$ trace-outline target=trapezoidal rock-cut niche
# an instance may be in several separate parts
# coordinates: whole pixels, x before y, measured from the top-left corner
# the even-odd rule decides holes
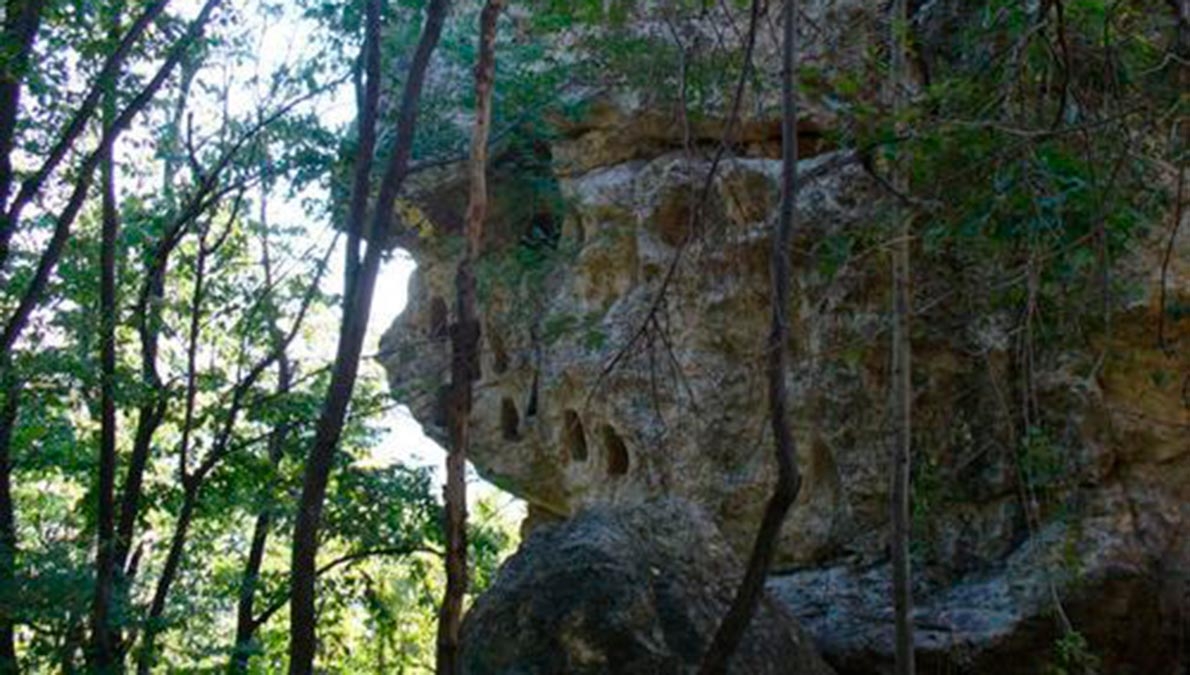
[[[589,455],[587,445],[585,431],[578,413],[572,410],[564,411],[563,442],[568,461],[586,462]]]
[[[601,433],[607,464],[607,471],[609,476],[622,476],[627,474],[629,469],[629,453],[623,440],[613,427],[605,424],[601,429]]]
[[[504,341],[500,334],[489,329],[485,331],[492,354],[493,364],[493,369],[497,375],[503,374],[508,371],[510,363],[509,358]]]
[[[520,436],[519,432],[520,418],[515,403],[511,398],[506,397],[501,400],[501,429],[504,440],[511,441],[518,440]]]

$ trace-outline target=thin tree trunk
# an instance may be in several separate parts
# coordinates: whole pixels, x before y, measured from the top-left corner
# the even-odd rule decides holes
[[[137,657],[137,675],[147,675],[151,672],[156,656],[156,637],[160,631],[168,594],[180,568],[183,554],[199,496],[199,483],[187,483],[184,489],[183,502],[170,544],[166,559],[154,593],[144,625],[143,638],[140,651]]]
[[[252,643],[258,625],[255,620],[255,601],[257,585],[271,526],[272,515],[270,507],[266,506],[258,515],[254,527],[249,554],[245,564],[245,569],[239,590],[235,639],[227,672],[234,674],[247,673],[252,650]]]
[[[271,528],[273,505],[265,503],[255,521],[249,552],[238,595],[235,639],[227,672],[233,675],[247,673],[256,630],[259,625],[255,615],[255,603],[257,586]],[[284,347],[283,336],[279,326],[274,325],[273,329],[276,348],[281,349],[277,364],[277,396],[287,395],[292,384],[292,367]],[[274,284],[267,233],[268,229],[267,186],[262,186],[260,218],[264,234],[262,238],[262,265],[264,269],[266,285],[270,287]],[[268,457],[271,466],[275,469],[279,466],[290,431],[289,423],[283,422],[276,427],[270,435]]]
[[[236,383],[228,410],[210,452],[193,472],[189,471],[192,436],[195,428],[200,332],[206,295],[206,266],[208,258],[216,253],[227,239],[239,214],[240,199],[233,205],[225,233],[208,246],[207,232],[200,238],[195,268],[195,281],[190,303],[185,404],[181,434],[178,450],[178,476],[183,489],[183,503],[175,524],[164,566],[156,586],[149,610],[143,622],[144,631],[137,666],[138,673],[149,673],[156,657],[156,638],[162,629],[162,620],[171,588],[180,570],[190,529],[204,482],[228,451],[238,418],[244,404],[245,397],[258,378],[274,360],[277,350],[273,350],[265,359],[255,365],[243,379]],[[295,327],[278,350],[288,345],[301,322],[299,318]],[[299,317],[304,316],[312,291],[304,302]],[[321,276],[321,269],[312,286],[316,287]]]
[[[195,279],[190,304],[187,349],[186,393],[181,434],[178,453],[178,475],[183,488],[183,502],[170,543],[166,560],[156,586],[149,610],[144,622],[142,646],[137,658],[137,673],[149,673],[155,658],[155,643],[170,590],[180,567],[201,485],[201,479],[189,473],[189,453],[194,424],[197,397],[198,359],[206,281],[206,265],[210,252],[205,235],[200,238],[194,273]]]
[[[910,322],[910,259],[907,226],[902,224],[900,239],[893,249],[893,288],[894,300],[892,385],[894,389],[893,401],[894,432],[890,500],[892,528],[891,541],[894,610],[895,616],[896,672],[900,675],[915,673],[913,644],[911,564],[909,548],[911,529],[910,501],[911,487],[911,420],[912,404]],[[904,224],[908,222],[908,216],[899,215]]]
[[[767,373],[771,428],[773,433],[778,474],[774,491],[766,506],[744,576],[732,604],[717,631],[700,667],[701,675],[718,675],[725,673],[763,597],[764,586],[786,515],[800,492],[801,478],[797,464],[796,443],[788,418],[788,395],[785,381],[789,337],[790,275],[790,251],[793,233],[797,226],[798,160],[796,130],[799,111],[796,89],[796,74],[799,1],[785,0],[784,7],[782,121],[782,198],[780,216],[771,243],[771,326],[767,346]]]
[[[138,674],[151,671],[155,658],[156,638],[163,628],[162,620],[170,592],[181,568],[189,533],[202,490],[208,478],[233,449],[232,439],[238,419],[251,389],[271,365],[285,357],[285,352],[298,333],[319,287],[329,259],[329,254],[322,259],[317,273],[311,282],[293,325],[268,354],[253,366],[234,387],[228,410],[207,454],[192,473],[187,468],[190,464],[190,441],[195,419],[193,397],[196,368],[195,349],[198,321],[192,319],[199,315],[203,298],[202,280],[203,266],[199,264],[193,300],[187,402],[179,451],[179,473],[184,492],[182,508],[176,521],[167,556],[145,621],[141,650],[137,662]],[[205,236],[201,244],[199,261],[203,261],[203,254],[213,254],[226,238],[222,238],[211,248],[206,248]],[[238,215],[238,205],[233,208],[227,232],[232,232],[232,224]]]
[[[14,506],[11,493],[12,473],[11,441],[19,408],[20,387],[11,371],[9,350],[0,355],[0,383],[3,387],[3,405],[0,409],[0,675],[15,673],[19,671],[15,645],[15,616],[19,603],[16,593],[15,556],[17,543]],[[0,213],[6,212],[13,182],[12,160],[11,155],[15,145],[16,125],[20,110],[20,94],[30,56],[45,6],[45,0],[7,0],[3,35],[4,41],[13,51],[6,68],[0,74]]]
[[[164,300],[164,282],[173,247],[159,245],[153,258],[145,263],[144,301],[136,303],[136,321],[141,347],[141,382],[146,391],[151,392],[139,406],[137,425],[121,491],[121,504],[116,539],[115,569],[125,582],[132,582],[132,576],[127,568],[143,489],[143,480],[151,452],[153,439],[166,414],[168,400],[158,372],[157,360],[160,331],[159,312]],[[177,207],[173,183],[177,162],[175,156],[179,150],[185,112],[192,83],[199,67],[193,59],[184,59],[180,65],[180,90],[167,133],[168,143],[164,160],[162,195],[167,213],[176,214]],[[162,234],[163,239],[173,238],[176,224]],[[195,198],[199,200],[206,191],[204,183]]]
[[[892,399],[892,411],[894,428],[890,498],[891,546],[895,635],[895,668],[897,675],[911,675],[915,672],[912,615],[912,587],[909,549],[911,529],[910,510],[912,385],[910,327],[911,316],[910,261],[910,215],[898,206],[893,206],[893,216],[899,227],[899,235],[893,250]],[[894,117],[898,119],[904,106],[904,91],[907,72],[905,65],[905,33],[908,29],[905,0],[894,0],[891,8],[889,44],[890,64],[888,87]],[[892,183],[899,194],[908,194],[908,168],[904,160],[898,158],[893,170]]]
[[[114,141],[105,146],[100,163],[102,194],[101,216],[102,222],[100,261],[100,331],[101,409],[97,496],[97,540],[94,588],[91,615],[91,659],[93,669],[99,672],[113,672],[117,662],[117,627],[113,625],[112,600],[114,596],[115,514],[115,490],[117,421],[115,400],[117,299],[116,294],[116,248],[119,231],[119,219],[115,182]],[[108,82],[103,105],[104,134],[110,133],[115,116],[115,82]],[[118,40],[120,10],[117,6],[110,18],[109,33]]]
[[[380,92],[382,0],[367,0],[365,7],[365,34],[362,49],[367,81],[359,100],[360,146],[354,161],[354,177],[347,224],[346,264],[344,270],[344,296],[338,349],[332,380],[318,425],[315,440],[308,457],[295,527],[291,562],[289,672],[293,674],[312,674],[316,643],[315,591],[318,532],[326,486],[347,402],[338,400],[346,389],[348,398],[354,386],[356,353],[350,368],[343,360],[351,355],[351,343],[357,339],[348,330],[358,330],[353,324],[356,300],[361,281],[360,245],[364,233],[374,160],[376,129]],[[368,251],[379,244],[373,240]],[[407,139],[399,138],[397,143],[406,143]]]
[[[19,607],[20,598],[16,592],[15,555],[17,548],[15,513],[11,490],[13,469],[11,453],[11,442],[17,419],[21,389],[14,376],[8,380],[0,380],[3,387],[3,405],[0,409],[0,675],[10,675],[19,672],[15,643],[15,615]],[[12,355],[0,352],[0,360],[8,361]],[[7,366],[0,371],[11,373],[11,367]]]
[[[456,274],[456,288],[458,321],[452,332],[451,396],[452,400],[450,425],[451,441],[446,464],[447,480],[445,491],[446,528],[446,588],[439,615],[436,672],[440,675],[454,675],[460,672],[460,631],[464,597],[468,588],[467,549],[466,458],[469,442],[469,421],[473,395],[473,382],[480,377],[479,354],[480,326],[477,309],[477,293],[474,266],[480,253],[488,205],[486,177],[495,67],[495,44],[498,20],[504,4],[503,0],[487,0],[481,13],[478,55],[475,71],[476,113],[471,144],[469,202],[466,227],[467,248]]]
[[[345,269],[355,269],[358,274],[344,286],[351,291],[344,300],[338,347],[330,383],[306,464],[302,492],[296,517],[291,568],[291,603],[289,669],[290,675],[310,675],[316,650],[316,623],[315,592],[319,530],[327,485],[355,383],[378,272],[393,226],[393,210],[397,195],[407,173],[423,84],[431,55],[436,48],[449,7],[449,0],[431,0],[426,9],[426,20],[403,91],[397,125],[397,142],[381,183],[372,213],[368,244],[361,264],[349,258]],[[368,33],[379,36],[380,0],[368,0]],[[350,214],[348,224],[357,228],[363,225],[363,214]],[[367,201],[353,199],[353,204]],[[348,236],[365,234],[357,231]]]

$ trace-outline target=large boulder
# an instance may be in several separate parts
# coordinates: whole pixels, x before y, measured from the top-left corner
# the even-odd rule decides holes
[[[655,500],[624,508],[592,508],[566,522],[539,528],[500,572],[492,588],[479,599],[464,623],[463,648],[464,672],[477,675],[597,675],[674,675],[696,672],[699,660],[732,596],[743,567],[706,516],[690,505],[676,500]],[[731,673],[755,675],[827,675],[833,672],[818,656],[810,640],[784,610],[766,598],[732,663]]]
[[[977,572],[947,583],[923,577],[915,586],[915,645],[920,672],[1050,675],[1054,673],[1107,673],[1125,675],[1170,672],[1171,664],[1179,664],[1180,616],[1185,602],[1186,574],[1177,569],[1154,570],[1147,545],[1139,531],[1101,515],[1079,525],[1079,533],[1061,522],[1049,525],[992,570]],[[894,673],[890,565],[857,565],[843,563],[771,577],[768,587],[800,620],[828,661],[843,675],[878,675]]]

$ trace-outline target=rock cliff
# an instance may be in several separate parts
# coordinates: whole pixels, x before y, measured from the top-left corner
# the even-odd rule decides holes
[[[601,513],[638,509],[659,497],[684,500],[705,511],[737,554],[746,553],[774,476],[764,394],[763,351],[768,319],[768,233],[778,202],[774,120],[750,115],[741,128],[745,141],[716,161],[715,142],[723,121],[694,128],[642,100],[614,96],[598,100],[580,123],[559,123],[558,135],[528,151],[509,152],[493,167],[495,208],[479,273],[483,316],[482,380],[476,384],[471,458],[483,476],[530,502],[530,525],[579,517],[584,529],[599,528]],[[1113,672],[1171,672],[1187,635],[1190,556],[1190,240],[1190,231],[1171,240],[1172,220],[1154,220],[1112,267],[1114,310],[1110,326],[1034,346],[1018,310],[992,301],[990,289],[1027,282],[1027,273],[959,263],[962,256],[916,247],[914,341],[914,475],[917,647],[925,662],[958,672],[1035,672],[1072,659]],[[796,276],[789,383],[805,485],[782,534],[772,591],[803,623],[840,672],[881,672],[890,663],[892,627],[887,607],[889,298],[887,191],[853,155],[829,146],[830,113],[812,107],[800,127],[805,183],[797,199],[802,222],[791,254]],[[442,388],[446,382],[462,182],[448,170],[427,180],[412,199],[432,226],[413,252],[418,264],[407,308],[381,345],[393,389],[434,436],[443,437]],[[809,49],[824,63],[840,37],[827,31]],[[860,28],[872,25],[859,9],[825,3]],[[514,561],[505,580],[514,589],[536,578]],[[1156,339],[1160,302],[1166,306],[1163,346]],[[561,534],[528,543],[538,554]]]

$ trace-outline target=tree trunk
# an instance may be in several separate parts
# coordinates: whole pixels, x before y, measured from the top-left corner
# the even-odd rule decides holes
[[[247,673],[252,650],[252,644],[258,624],[255,613],[255,601],[258,582],[272,523],[272,504],[266,504],[261,510],[255,522],[249,551],[238,595],[235,639],[227,671],[233,675]],[[284,348],[283,336],[279,326],[274,325],[275,347],[281,351],[278,360],[277,395],[282,396],[288,393],[292,383],[292,367]],[[279,467],[290,430],[288,423],[282,423],[275,428],[269,438],[269,462],[274,469]],[[268,243],[267,188],[262,188],[261,203],[261,221],[265,234],[262,238],[262,265],[265,271],[266,285],[272,287],[273,279]]]
[[[796,85],[797,40],[799,4],[797,0],[785,0],[784,7],[782,119],[782,198],[780,214],[771,243],[771,323],[767,346],[767,372],[771,430],[773,434],[778,475],[774,491],[766,506],[744,576],[732,604],[717,631],[700,667],[701,675],[718,675],[725,673],[763,597],[765,582],[785,518],[800,491],[801,478],[797,464],[796,445],[788,419],[788,398],[785,378],[789,337],[790,275],[790,251],[793,233],[797,225],[798,159],[796,130],[799,112]]]
[[[152,598],[149,610],[144,623],[141,649],[137,657],[137,675],[149,675],[155,660],[156,637],[160,630],[160,626],[170,590],[180,568],[183,554],[199,496],[199,483],[190,483],[184,488],[183,503],[174,529],[166,559]]]
[[[478,56],[475,71],[476,114],[471,144],[470,163],[470,189],[466,228],[467,248],[456,275],[456,288],[458,321],[452,332],[452,340],[450,446],[446,463],[447,481],[445,490],[446,530],[446,588],[439,616],[437,643],[437,674],[454,675],[460,672],[459,643],[463,603],[468,584],[467,551],[466,457],[469,441],[469,422],[473,393],[473,382],[480,377],[479,355],[480,325],[477,314],[477,293],[474,266],[480,253],[488,203],[486,178],[488,141],[490,133],[495,65],[495,43],[498,20],[504,4],[504,0],[487,0],[481,13]]]
[[[3,387],[3,404],[0,408],[0,675],[10,675],[19,672],[15,643],[15,616],[20,600],[16,592],[15,557],[17,546],[15,512],[11,490],[13,471],[11,452],[11,440],[16,424],[19,406],[20,387],[14,376],[11,380],[0,380]],[[9,360],[11,355],[0,352],[0,360]],[[11,365],[0,370],[11,373]]]
[[[15,613],[19,605],[15,593],[15,561],[16,543],[15,510],[11,494],[12,474],[11,440],[18,414],[20,387],[11,371],[11,354],[6,350],[0,357],[0,383],[3,387],[3,405],[0,409],[0,675],[19,672],[15,644]],[[15,144],[16,125],[20,110],[20,94],[29,59],[40,24],[45,4],[45,0],[7,0],[2,40],[13,50],[6,68],[0,74],[0,213],[6,212],[13,182],[12,160],[11,155]],[[0,267],[6,256],[0,253]]]
[[[148,463],[154,437],[166,414],[168,398],[158,373],[157,360],[160,331],[159,311],[164,301],[165,278],[174,247],[158,245],[154,257],[145,263],[145,285],[141,292],[143,297],[136,307],[136,321],[141,347],[141,381],[146,390],[153,392],[138,408],[137,426],[121,492],[120,516],[117,527],[115,565],[116,573],[125,582],[133,581],[127,567],[138,516],[144,476]],[[162,194],[167,212],[177,215],[177,207],[173,183],[182,132],[189,92],[198,67],[193,59],[184,59],[180,65],[180,90],[166,136],[170,141],[164,161]],[[181,215],[162,236],[163,240],[173,237],[179,222]],[[194,199],[200,199],[206,192],[204,184]]]
[[[895,626],[895,668],[897,675],[910,675],[915,672],[912,615],[912,589],[909,548],[911,529],[910,499],[912,386],[910,328],[911,309],[910,268],[910,215],[894,205],[893,216],[900,230],[893,251],[892,405],[894,431],[892,453],[892,469],[890,494],[891,548]],[[907,71],[905,64],[905,33],[909,29],[905,0],[894,0],[891,9],[889,50],[890,64],[888,85],[894,118],[898,119],[903,108]],[[903,158],[898,158],[893,168],[892,182],[899,195],[908,194],[908,168]]]
[[[305,468],[303,487],[296,518],[291,567],[291,603],[289,669],[291,675],[312,674],[316,645],[315,583],[319,531],[327,484],[355,383],[379,268],[393,225],[393,210],[397,195],[407,173],[421,92],[430,58],[437,45],[449,6],[449,0],[431,0],[426,9],[426,20],[403,91],[397,125],[397,142],[381,183],[372,213],[370,237],[362,263],[350,258],[353,252],[349,245],[346,269],[355,271],[355,277],[347,280],[338,346],[330,383]],[[380,0],[370,0],[367,6],[369,34],[379,35],[380,17]],[[350,214],[349,225],[357,229],[363,225],[362,214]],[[378,40],[366,40],[365,49],[379,49]],[[348,237],[362,236],[358,229]],[[367,201],[353,199],[352,203]]]
[[[119,217],[115,184],[114,142],[105,145],[100,164],[102,195],[101,215],[102,223],[100,262],[100,352],[101,410],[97,492],[97,543],[91,622],[91,656],[93,669],[99,672],[115,671],[117,659],[117,627],[113,625],[112,600],[114,596],[115,516],[115,478],[117,459],[117,422],[115,396],[117,299],[116,294],[116,249],[119,230]],[[115,116],[115,82],[108,82],[103,107],[104,134],[110,133]],[[110,34],[113,40],[118,39],[119,27],[119,8],[108,17]]]
[[[257,627],[255,619],[255,602],[256,590],[271,525],[271,510],[266,506],[258,515],[254,527],[249,553],[239,591],[237,606],[237,622],[233,648],[228,667],[228,673],[235,674],[247,673],[252,650],[252,644]]]

